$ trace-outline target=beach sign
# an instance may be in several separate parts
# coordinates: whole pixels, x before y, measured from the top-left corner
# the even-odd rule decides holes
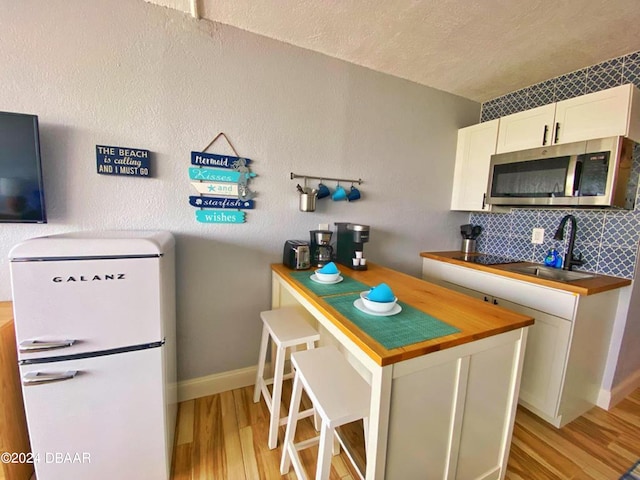
[[[115,146],[96,145],[96,153],[97,173],[104,175],[113,175],[143,177],[151,177],[150,160],[150,151],[145,149],[139,149]]]

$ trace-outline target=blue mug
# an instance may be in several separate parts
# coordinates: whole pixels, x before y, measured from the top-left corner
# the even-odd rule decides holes
[[[330,190],[327,186],[322,183],[321,182],[318,186],[317,197],[319,199],[327,197],[331,195],[331,191]]]
[[[335,201],[339,201],[343,200],[348,197],[346,191],[342,186],[338,185],[335,190],[331,198]]]
[[[361,198],[361,194],[359,190],[355,186],[351,186],[349,194],[347,196],[347,200],[349,201],[353,201],[357,200]]]

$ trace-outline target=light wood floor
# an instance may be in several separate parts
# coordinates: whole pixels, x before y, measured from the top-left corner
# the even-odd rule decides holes
[[[595,408],[562,429],[558,430],[522,408],[518,408],[507,474],[507,480],[542,480],[553,479],[616,480],[640,458],[640,388],[629,396],[609,412]],[[253,386],[180,403],[172,470],[172,480],[189,480],[296,479],[293,468],[286,477],[280,477],[279,468],[281,449],[269,450],[267,446],[267,434],[269,414],[263,399],[258,405],[252,402]],[[345,454],[333,457],[330,479],[358,479],[357,475]],[[301,453],[308,475],[313,478],[317,447]],[[311,420],[306,418],[299,426],[300,440],[316,435]],[[347,434],[357,439],[361,432],[355,424]],[[290,398],[290,381],[283,392],[283,399]],[[284,427],[280,428],[279,445],[284,437]]]

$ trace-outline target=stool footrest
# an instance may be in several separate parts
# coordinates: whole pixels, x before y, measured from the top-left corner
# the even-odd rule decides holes
[[[290,372],[288,373],[283,375],[283,380],[292,379],[294,376],[294,372]],[[263,380],[263,383],[266,385],[273,385],[274,380],[273,376],[272,378],[270,378]]]
[[[262,388],[261,388],[263,396],[264,396],[266,405],[272,414],[272,409],[273,405],[271,393],[269,391],[266,385],[262,385]],[[299,413],[299,418],[305,418],[310,416],[314,414],[314,409],[310,408]],[[287,417],[285,416],[280,419],[279,425],[286,425]]]
[[[315,409],[311,408],[298,413],[297,419],[300,419],[312,416],[314,414],[314,410]],[[288,420],[288,416],[281,418],[280,421],[279,425],[286,425],[286,424]]]
[[[302,462],[298,454],[298,449],[296,449],[294,444],[290,443],[292,444],[282,446],[284,451],[285,449],[291,459],[291,464],[299,480],[308,480],[308,479],[302,466]],[[281,476],[289,472],[287,467],[287,472],[283,471],[281,466]]]
[[[318,436],[296,443],[293,445],[296,450],[299,451],[303,450],[319,443],[320,438],[319,434]]]

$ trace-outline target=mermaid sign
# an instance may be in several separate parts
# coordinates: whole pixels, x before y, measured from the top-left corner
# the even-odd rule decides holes
[[[249,181],[256,176],[250,169],[251,160],[246,158],[200,152],[191,152],[191,162],[193,166],[189,168],[189,176],[192,185],[200,196],[189,196],[189,204],[200,209],[196,211],[196,219],[202,223],[244,223],[246,214],[240,210],[255,208],[253,199],[256,195],[249,187]],[[236,212],[230,211],[237,208]],[[207,211],[203,209],[213,209]]]

